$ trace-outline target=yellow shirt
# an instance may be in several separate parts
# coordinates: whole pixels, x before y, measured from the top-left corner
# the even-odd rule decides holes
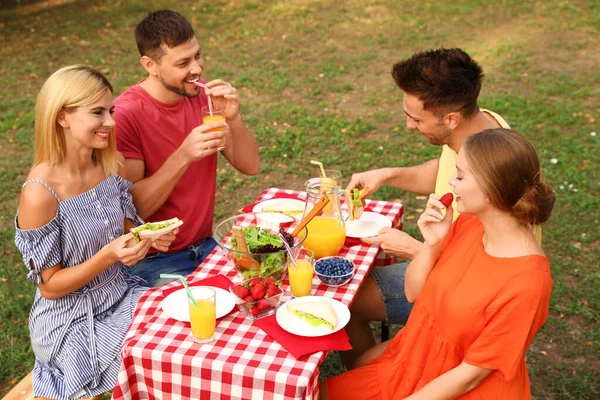
[[[444,145],[442,151],[439,161],[438,174],[437,172],[435,193],[441,195],[453,191],[452,187],[449,183],[450,178],[456,173],[456,163],[457,153],[446,145]],[[503,128],[510,129],[510,127],[506,121],[498,114],[492,111],[484,109],[479,110],[489,115]],[[541,226],[534,226],[534,234],[539,244],[541,244]],[[457,211],[456,201],[454,199],[453,204],[454,211],[453,220],[456,220],[459,214]]]

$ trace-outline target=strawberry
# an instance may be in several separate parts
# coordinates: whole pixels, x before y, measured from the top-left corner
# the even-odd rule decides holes
[[[250,314],[255,317],[257,317],[260,313],[259,307],[252,307],[250,310]]]
[[[270,284],[275,284],[275,279],[271,277],[268,277],[264,279],[263,282],[264,285],[267,286]]]
[[[440,202],[446,207],[448,207],[452,204],[453,198],[454,198],[452,193],[450,192],[445,194],[440,198]]]
[[[236,296],[243,298],[243,297],[240,296],[239,290],[239,286],[234,286],[232,290]]]
[[[251,287],[250,292],[251,292],[251,296],[256,300],[260,300],[260,299],[264,298],[265,294],[266,294],[266,290],[265,286],[259,283]]]
[[[251,303],[255,301],[254,298],[250,295],[246,295],[248,296],[244,297],[244,301],[248,302],[246,303]]]
[[[267,309],[271,306],[269,306],[269,301],[265,299],[261,299],[257,304],[257,308],[262,311],[263,310]]]
[[[267,292],[269,296],[274,296],[280,294],[281,292],[280,288],[274,284],[269,284],[267,287]]]
[[[250,293],[248,289],[243,286],[239,285],[241,286],[235,286],[234,289],[234,293],[239,297],[243,299],[248,296],[249,296]]]
[[[261,277],[255,277],[250,280],[250,287],[254,286],[254,285],[262,283],[261,282]]]
[[[249,289],[243,286],[241,286],[239,290],[242,295],[241,298],[244,298],[250,295],[250,293]]]

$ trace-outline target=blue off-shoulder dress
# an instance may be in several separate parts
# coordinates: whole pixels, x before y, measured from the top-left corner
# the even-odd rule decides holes
[[[55,300],[47,300],[37,288],[29,319],[29,325],[32,347],[36,358],[33,373],[33,395],[56,399],[74,399],[94,396],[113,389],[117,378],[120,362],[120,347],[132,318],[137,301],[146,289],[145,281],[132,275],[127,266],[119,262],[111,265],[82,288]],[[40,272],[59,263],[66,269],[82,263],[89,259],[107,244],[123,234],[125,217],[139,223],[130,193],[131,183],[114,174],[90,190],[62,202],[47,184],[39,180],[27,181],[24,186],[33,182],[44,185],[58,200],[57,214],[49,223],[37,229],[20,230],[15,217],[16,236],[15,242],[29,271],[27,278],[37,284],[41,282]]]

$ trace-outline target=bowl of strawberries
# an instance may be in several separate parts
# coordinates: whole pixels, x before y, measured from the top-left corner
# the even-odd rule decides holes
[[[255,320],[273,314],[277,309],[281,301],[283,295],[283,291],[280,287],[282,281],[278,281],[271,277],[254,277],[254,278],[242,281],[241,283],[232,285],[229,288],[230,292],[234,295],[236,303],[240,311],[246,315],[250,319]]]

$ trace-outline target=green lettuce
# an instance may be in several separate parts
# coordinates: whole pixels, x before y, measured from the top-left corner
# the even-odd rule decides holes
[[[284,250],[274,254],[264,253],[256,253],[256,249],[268,244],[278,248],[283,248],[283,243],[280,237],[261,227],[257,226],[253,227],[241,227],[243,233],[250,253],[254,253],[253,257],[260,262],[260,268],[257,270],[240,270],[246,280],[258,276],[271,276],[279,274],[285,267],[287,259],[287,252]],[[238,250],[236,237],[232,236],[232,244],[234,249]]]
[[[270,244],[276,247],[283,247],[283,243],[279,236],[274,234],[267,230],[258,226],[253,227],[242,227],[247,246],[250,253],[254,253],[257,249],[265,245]],[[237,241],[234,235],[232,239],[233,248],[237,248]]]

